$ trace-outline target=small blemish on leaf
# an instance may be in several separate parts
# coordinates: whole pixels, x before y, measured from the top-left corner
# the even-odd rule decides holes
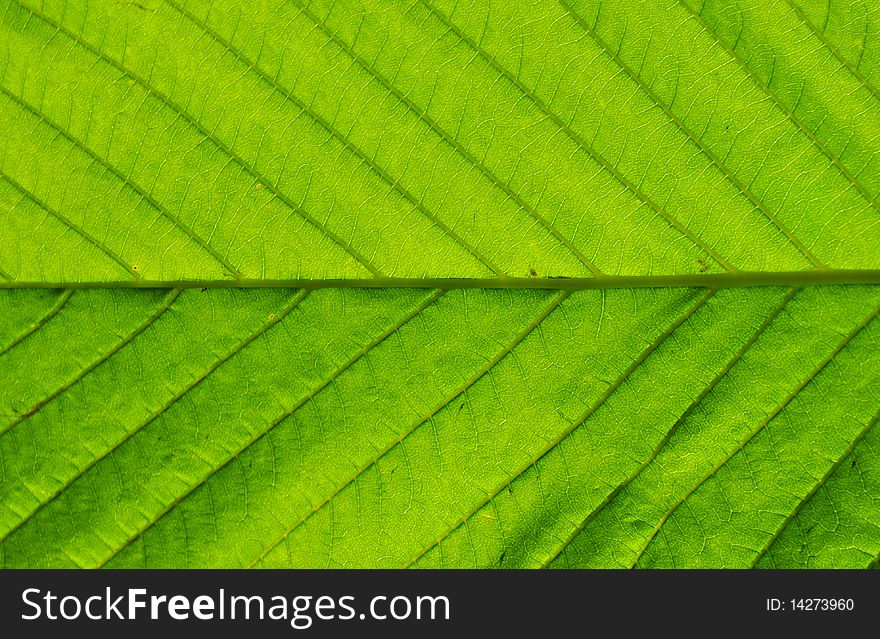
[[[135,264],[133,265],[132,266],[132,270],[137,273],[138,272],[140,272],[140,268],[139,265]]]
[[[28,419],[39,412],[47,402],[43,401],[38,403],[25,412],[19,414],[22,420]]]
[[[208,291],[208,288],[207,287],[203,287],[202,289],[201,287],[201,292],[203,293]]]
[[[537,277],[537,273],[535,269],[530,267],[529,274],[532,277]]]
[[[506,549],[504,552],[503,550],[499,558],[499,565],[503,565],[506,555]]]
[[[258,190],[262,190],[264,187],[262,183],[257,182],[255,186],[256,189]]]
[[[131,2],[130,4],[140,10],[143,11],[151,13],[155,13],[157,9],[146,6],[145,5],[138,2]]]
[[[274,313],[270,313],[268,316],[268,320],[270,321],[274,321],[276,319],[276,315]]]

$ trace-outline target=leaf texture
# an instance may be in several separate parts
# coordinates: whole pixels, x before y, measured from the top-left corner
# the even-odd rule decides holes
[[[656,289],[567,292],[543,290],[245,290],[6,292],[5,315],[17,315],[0,366],[22,374],[2,391],[0,555],[5,566],[744,566],[867,566],[880,552],[880,504],[877,499],[877,389],[880,376],[880,289],[873,287],[821,287],[801,289]],[[96,336],[92,348],[76,351],[84,325]],[[59,348],[71,352],[62,369],[50,355]]]
[[[0,567],[869,567],[880,562],[880,324],[880,8],[867,0],[673,0],[669,2],[428,0],[88,0],[0,0]]]
[[[4,1],[0,31],[0,124],[6,132],[0,153],[0,266],[9,280],[44,283],[272,279],[669,275],[708,272],[878,268],[880,168],[880,105],[869,38],[853,41],[876,27],[877,13],[863,2],[833,18],[817,6],[755,0],[659,3],[533,2],[504,3],[394,0],[261,2],[154,0],[143,2]]]

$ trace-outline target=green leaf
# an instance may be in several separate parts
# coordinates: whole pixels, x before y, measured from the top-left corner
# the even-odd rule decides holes
[[[3,315],[14,317],[0,370],[19,371],[2,390],[0,558],[5,566],[867,566],[879,553],[877,390],[880,379],[880,287],[819,287],[803,289],[643,289],[570,292],[549,290],[290,289],[149,291],[111,290],[6,292]]]
[[[842,5],[816,0],[678,0],[667,2],[427,0],[139,0],[0,0],[0,567],[362,566],[367,567],[869,567],[880,562],[880,343],[880,84],[880,10],[867,0]]]
[[[854,42],[844,15],[826,18],[820,9],[759,0],[700,4],[563,2],[513,3],[384,0],[247,3],[232,1],[69,2],[5,2],[0,38],[0,125],[6,131],[0,165],[0,266],[9,279],[27,283],[133,281],[408,278],[574,277],[879,268],[880,118],[874,55]],[[877,12],[869,12],[856,23],[871,32]]]

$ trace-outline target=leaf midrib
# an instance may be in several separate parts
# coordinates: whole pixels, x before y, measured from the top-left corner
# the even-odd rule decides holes
[[[484,288],[503,289],[539,289],[572,291],[602,289],[635,288],[676,288],[691,287],[716,289],[772,286],[799,287],[880,284],[880,269],[813,269],[801,271],[738,271],[706,274],[692,273],[673,275],[610,275],[582,278],[543,276],[531,277],[463,278],[419,278],[385,277],[338,279],[271,279],[231,278],[223,280],[145,280],[46,282],[0,281],[0,289],[109,289],[132,288],[140,289],[241,288],[302,288],[312,290],[331,288],[341,289],[356,288],[426,288],[447,290]]]

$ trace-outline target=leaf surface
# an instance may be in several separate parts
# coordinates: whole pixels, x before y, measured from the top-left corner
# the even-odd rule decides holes
[[[545,290],[288,289],[148,291],[7,292],[3,304],[22,306],[19,339],[0,358],[1,369],[23,371],[2,393],[2,562],[8,566],[629,566],[867,565],[879,553],[876,442],[880,291],[876,287],[822,287],[802,289],[646,289],[568,292]],[[81,325],[89,325],[96,338],[89,350],[74,351]],[[71,351],[62,370],[50,354],[58,348]]]
[[[26,1],[5,3],[0,31],[0,121],[6,133],[0,158],[1,268],[9,280],[40,283],[208,280],[646,276],[702,273],[878,268],[880,167],[880,103],[871,72],[873,61],[839,42],[837,20],[828,35],[815,29],[816,11],[779,2],[641,4],[574,2],[505,3],[368,0],[265,3],[159,1],[70,3]]]
[[[482,0],[145,0],[137,1],[0,0],[0,567],[868,567],[880,560],[880,328],[880,48],[880,12],[871,2],[720,0],[629,3],[574,0],[492,3]]]

